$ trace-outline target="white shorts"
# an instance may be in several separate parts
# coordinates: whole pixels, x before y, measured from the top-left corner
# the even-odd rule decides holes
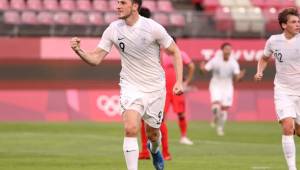
[[[154,128],[159,128],[161,124],[163,117],[163,113],[166,95],[166,91],[165,87],[164,89],[152,92],[142,92],[138,90],[135,88],[130,87],[126,86],[128,87],[121,87],[120,102],[121,107],[121,111],[122,113],[126,110],[134,110],[140,113],[141,116],[144,121],[150,126]]]
[[[233,101],[233,86],[224,86],[220,85],[210,84],[209,87],[210,95],[212,104],[214,102],[220,102],[222,106],[228,106],[228,107],[232,105]]]
[[[300,96],[290,95],[275,90],[274,95],[274,100],[277,117],[279,121],[286,118],[290,117],[295,118],[295,120],[300,126]]]

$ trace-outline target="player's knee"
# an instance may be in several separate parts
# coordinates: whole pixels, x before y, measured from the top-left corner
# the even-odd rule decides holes
[[[125,128],[125,136],[130,137],[136,136],[138,132],[138,127],[135,125],[126,125]]]
[[[178,113],[178,119],[180,120],[184,120],[185,119],[185,115],[182,111],[181,113]]]
[[[155,132],[151,132],[148,134],[148,138],[151,142],[155,142],[159,140],[160,134]]]
[[[283,134],[286,135],[293,135],[295,131],[294,127],[292,126],[294,125],[286,125],[284,126],[283,127]]]

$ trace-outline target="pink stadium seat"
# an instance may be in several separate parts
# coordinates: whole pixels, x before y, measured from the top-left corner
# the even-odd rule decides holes
[[[60,0],[60,8],[64,10],[72,11],[76,9],[76,5],[74,0]]]
[[[41,10],[42,8],[42,4],[41,0],[27,0],[27,8],[33,10]]]
[[[71,15],[71,23],[75,25],[88,25],[89,21],[88,23],[88,18],[86,14],[83,12],[73,12]]]
[[[103,25],[104,23],[103,15],[101,13],[97,12],[90,12],[88,15],[89,23],[93,25]]]
[[[1,1],[0,2],[0,10],[4,10],[9,9],[9,5],[7,0],[3,0]]]
[[[169,0],[161,0],[157,1],[157,6],[159,11],[166,12],[172,12],[174,10],[173,7],[172,2]]]
[[[274,8],[269,8],[271,9],[265,9],[263,10],[263,14],[265,18],[265,25],[266,31],[273,32],[279,31],[280,29],[280,27],[277,20],[278,11]]]
[[[205,11],[205,12],[209,13],[213,12],[214,13],[218,7],[219,8],[220,8],[220,4],[218,0],[204,0],[203,4]]]
[[[68,12],[61,11],[54,14],[54,21],[56,24],[63,25],[69,25],[70,23],[70,17],[68,13]]]
[[[38,13],[37,18],[39,24],[44,25],[52,25],[54,23],[53,18],[53,14],[50,12],[46,11],[42,11]]]
[[[144,2],[143,0],[142,6],[147,8],[152,12],[157,11],[157,9],[156,2],[153,0],[145,0]]]
[[[5,11],[4,14],[4,22],[8,24],[19,24],[20,22],[20,17],[19,12],[15,11]]]
[[[183,14],[177,13],[172,13],[168,16],[170,16],[169,21],[170,19],[170,24],[176,26],[182,27],[185,26],[185,18]]]
[[[55,0],[45,0],[43,1],[44,3],[43,2],[44,9],[49,10],[59,10],[59,6],[57,1]]]
[[[95,0],[93,1],[93,5],[92,5],[94,10],[101,11],[108,11],[109,9],[108,8],[109,4],[108,6],[108,1],[106,0]]]
[[[23,0],[10,0],[10,7],[11,9],[22,10],[26,8],[25,1]]]
[[[115,0],[109,0],[109,10],[114,11],[116,11],[117,5],[117,1]]]
[[[117,20],[118,18],[115,12],[106,12],[104,15],[104,20],[106,24],[109,24],[113,21]]]
[[[234,25],[231,14],[230,15],[230,11],[229,8],[217,8],[215,12],[215,16],[216,28],[218,31],[232,31],[233,29],[233,25]]]
[[[89,0],[79,0],[75,1],[77,2],[77,8],[78,10],[89,11],[92,9],[91,1]]]
[[[163,13],[154,13],[153,18],[153,19],[159,23],[164,26],[168,26],[169,24],[169,18],[167,14]]]
[[[36,13],[33,11],[23,11],[21,15],[21,22],[24,24],[28,24],[33,25],[37,24],[37,20]]]

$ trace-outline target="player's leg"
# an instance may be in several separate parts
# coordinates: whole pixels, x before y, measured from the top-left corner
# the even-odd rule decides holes
[[[145,128],[145,124],[143,120],[141,120],[141,124],[140,128],[141,134],[141,141],[142,149],[139,154],[139,159],[150,159],[150,154],[147,148],[147,137]]]
[[[162,143],[162,151],[164,160],[170,160],[172,159],[170,153],[169,154],[168,139],[168,131],[167,127],[166,120],[163,120],[161,125],[160,128],[161,133],[162,137],[161,141]]]
[[[123,149],[126,162],[128,170],[137,170],[138,168],[138,157],[139,153],[137,137],[138,130],[140,119],[140,113],[134,110],[125,110],[123,113],[123,118],[125,135],[123,145]]]
[[[218,120],[218,115],[220,114],[221,110],[221,105],[220,101],[213,101],[211,107],[212,115],[212,119],[210,124],[212,127],[216,127]]]
[[[217,130],[217,134],[220,136],[224,136],[224,130],[225,124],[227,120],[229,106],[222,106],[221,109],[220,113],[218,115]]]
[[[275,89],[274,97],[277,116],[281,125],[282,129],[282,145],[283,151],[289,170],[296,170],[296,151],[294,139],[295,126],[296,112],[296,108],[293,97],[279,92],[278,93]]]
[[[212,105],[211,104],[212,117],[211,126],[214,127],[217,125],[219,115],[221,111],[221,104],[222,94],[220,88],[218,84],[210,83],[209,87],[210,97]]]

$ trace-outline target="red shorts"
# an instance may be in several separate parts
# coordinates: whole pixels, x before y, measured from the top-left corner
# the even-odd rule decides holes
[[[172,90],[174,85],[176,81],[176,79],[175,70],[172,68],[169,69],[165,69],[166,77],[166,91],[167,91],[166,95],[166,99],[165,103],[164,112],[167,113],[169,109],[170,106],[172,106],[174,112],[177,113],[181,113],[185,112],[185,100],[184,95],[178,95],[180,96],[174,95]]]

